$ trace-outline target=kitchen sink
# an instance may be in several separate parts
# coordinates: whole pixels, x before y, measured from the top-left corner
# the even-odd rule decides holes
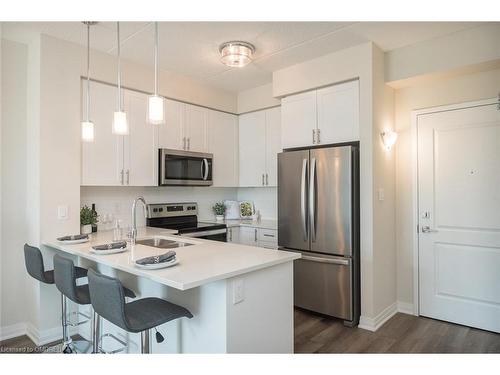
[[[159,248],[165,249],[169,249],[182,247],[194,245],[190,243],[171,240],[159,237],[154,237],[150,238],[140,239],[136,240],[136,244],[137,244]]]

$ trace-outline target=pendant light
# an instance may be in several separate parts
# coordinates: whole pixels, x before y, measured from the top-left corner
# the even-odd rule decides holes
[[[159,76],[158,78],[159,43],[158,26],[158,22],[155,22],[154,43],[154,84],[154,94],[148,97],[148,120],[150,124],[157,125],[164,123],[164,98],[158,95],[158,84]]]
[[[114,111],[112,133],[118,135],[129,135],[129,129],[126,114],[122,108],[122,103],[121,80],[121,67],[120,44],[120,26],[118,21],[117,23],[117,46],[118,68],[118,73],[117,86],[118,90],[117,97],[117,111]]]
[[[87,21],[83,22],[87,27],[87,78],[86,101],[86,106],[85,117],[81,124],[81,135],[82,141],[87,142],[93,142],[95,137],[94,124],[90,120],[90,115],[89,117],[90,109],[90,27],[98,23],[96,22]]]

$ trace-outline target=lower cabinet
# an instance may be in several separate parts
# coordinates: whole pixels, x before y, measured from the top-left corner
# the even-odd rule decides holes
[[[263,248],[274,249],[274,250],[278,248],[277,237],[277,230],[258,228],[242,226],[240,227],[234,227],[228,228],[228,242],[237,243],[250,246],[263,247]]]

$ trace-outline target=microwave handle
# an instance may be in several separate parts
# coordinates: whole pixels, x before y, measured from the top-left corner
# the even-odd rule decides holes
[[[207,159],[203,159],[202,167],[201,167],[202,172],[202,176],[203,180],[207,180],[209,172],[209,168],[208,161]],[[204,165],[205,168],[203,168]]]

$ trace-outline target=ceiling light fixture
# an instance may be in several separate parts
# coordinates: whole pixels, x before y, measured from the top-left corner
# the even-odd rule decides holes
[[[155,22],[155,33],[154,60],[154,94],[148,97],[148,120],[150,124],[157,125],[164,123],[164,98],[158,95],[158,86],[159,74],[158,76],[159,45],[158,22]]]
[[[129,129],[126,114],[122,109],[122,103],[121,80],[121,71],[120,38],[120,26],[118,21],[117,23],[117,47],[118,67],[118,71],[117,86],[118,90],[117,101],[117,111],[114,112],[113,120],[112,133],[118,135],[129,135]]]
[[[255,47],[251,44],[246,42],[240,41],[230,41],[220,45],[219,50],[221,57],[221,62],[226,65],[232,67],[244,67],[252,61],[252,57],[255,51]]]
[[[94,124],[90,120],[90,65],[90,27],[98,23],[91,21],[82,22],[87,26],[87,77],[86,100],[86,104],[85,119],[81,123],[81,135],[82,141],[87,142],[93,142],[95,137]]]

